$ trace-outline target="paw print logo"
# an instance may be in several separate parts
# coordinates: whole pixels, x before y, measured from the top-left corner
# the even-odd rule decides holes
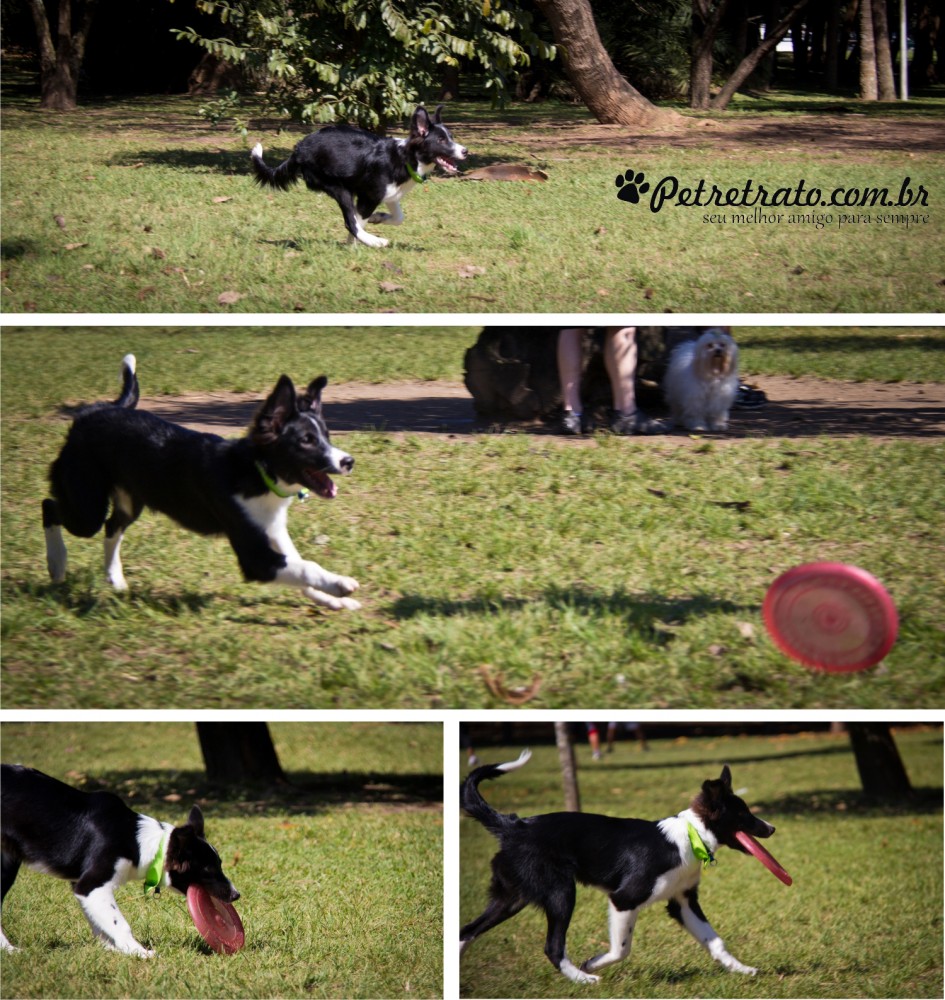
[[[645,180],[644,172],[635,173],[629,168],[624,175],[617,175],[615,182],[618,189],[618,199],[635,204],[639,203],[641,194],[645,194],[651,186]]]

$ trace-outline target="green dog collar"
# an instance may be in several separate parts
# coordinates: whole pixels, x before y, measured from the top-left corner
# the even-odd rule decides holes
[[[270,475],[266,471],[261,462],[256,461],[256,467],[264,483],[269,490],[280,498],[296,498],[303,501],[308,495],[308,490],[301,490],[297,492],[289,492],[282,490]]]
[[[418,173],[411,165],[408,161],[406,164],[406,168],[410,176],[416,183],[420,184],[424,183],[426,178]]]
[[[168,838],[168,834],[165,832],[162,837],[156,854],[148,868],[146,874],[144,886],[144,894],[146,895],[152,891],[159,892],[164,870],[164,864]]]
[[[711,864],[715,864],[715,858],[705,845],[700,835],[692,823],[688,823],[688,835],[691,847],[696,858],[702,861],[703,869],[707,869]]]

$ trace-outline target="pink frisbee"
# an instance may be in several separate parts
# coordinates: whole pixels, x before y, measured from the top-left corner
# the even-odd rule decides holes
[[[891,597],[881,583],[867,571],[848,564],[829,562],[814,562],[795,567],[778,577],[768,589],[762,607],[765,624],[774,641],[783,652],[806,665],[830,672],[850,672],[866,669],[882,660],[894,644],[898,631],[898,615]]]
[[[748,834],[742,831],[736,831],[735,837],[743,847],[760,861],[771,872],[786,885],[791,886],[793,881],[791,877],[771,854],[756,840]]]
[[[245,940],[243,927],[237,911],[231,904],[212,896],[202,885],[192,884],[188,887],[186,896],[188,909],[198,931],[210,947],[216,952],[222,954],[233,954],[242,948]]]

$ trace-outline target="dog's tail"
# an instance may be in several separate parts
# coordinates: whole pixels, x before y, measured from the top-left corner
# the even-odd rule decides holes
[[[484,826],[497,837],[519,818],[513,814],[502,814],[491,807],[484,799],[478,789],[480,782],[486,779],[496,778],[527,763],[531,756],[531,750],[525,749],[515,761],[499,764],[492,764],[478,767],[468,775],[461,786],[460,803],[465,812]]]
[[[136,407],[139,397],[139,386],[136,374],[136,357],[130,353],[122,358],[122,388],[120,396],[110,405],[115,407],[132,409]]]
[[[257,143],[252,149],[251,158],[256,183],[281,190],[286,190],[297,180],[299,173],[299,167],[294,155],[275,168],[268,167],[263,160],[263,148],[261,143]]]

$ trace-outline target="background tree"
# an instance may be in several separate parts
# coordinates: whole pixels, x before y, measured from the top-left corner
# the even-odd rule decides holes
[[[55,35],[43,0],[27,0],[37,34],[40,69],[41,107],[46,110],[67,111],[77,108],[78,82],[89,32],[98,0],[78,0],[74,12],[72,0],[59,0],[51,6],[55,13]]]
[[[710,0],[692,0],[691,31],[690,106],[695,109],[704,109],[709,108],[715,44],[723,16],[728,6],[728,0],[719,0],[715,3]]]
[[[909,796],[913,791],[889,725],[884,723],[848,723],[847,728],[864,791],[869,795],[885,799],[897,799]]]
[[[221,784],[284,784],[287,780],[279,762],[267,723],[245,722],[197,722],[196,727],[209,782]]]
[[[580,811],[580,801],[573,747],[570,737],[568,722],[554,722],[555,738],[559,756],[559,762],[561,767],[565,805],[566,811]]]
[[[383,0],[298,0],[289,6],[280,0],[195,0],[198,11],[216,16],[224,27],[225,36],[212,38],[193,28],[178,29],[176,35],[199,46],[219,58],[244,68],[264,91],[267,109],[285,117],[316,123],[346,120],[383,133],[389,122],[406,118],[418,101],[438,94],[449,72],[463,66],[475,66],[483,75],[483,86],[499,101],[503,100],[512,71],[536,58],[551,58],[555,51],[532,30],[532,15],[509,0],[441,0],[418,6]]]
[[[637,126],[654,124],[679,117],[676,112],[660,109],[649,101],[620,74],[602,43],[588,0],[535,0],[536,6],[549,21],[568,77],[583,102],[601,123]]]

